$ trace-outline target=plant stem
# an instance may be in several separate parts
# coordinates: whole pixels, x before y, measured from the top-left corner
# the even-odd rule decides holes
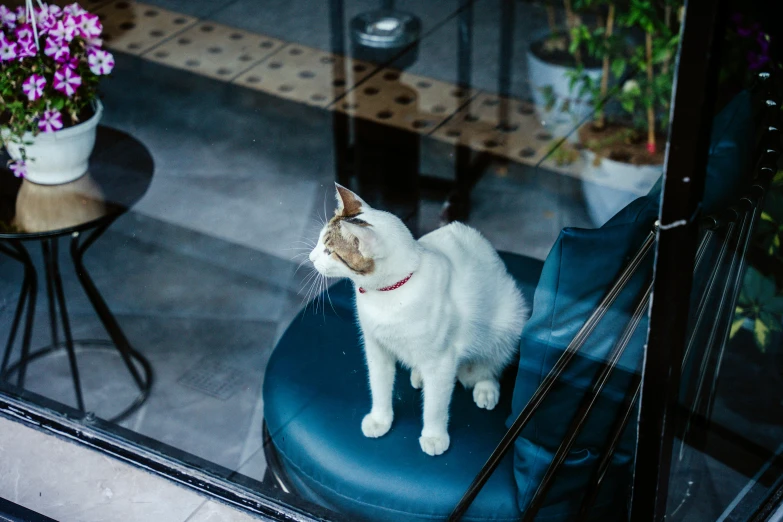
[[[667,4],[664,9],[664,22],[667,29],[670,29],[671,17],[671,11],[672,13],[671,5]],[[670,62],[671,56],[667,55],[663,61],[662,66],[662,72],[664,75],[669,73]]]
[[[648,131],[647,149],[649,153],[654,154],[656,149],[655,136],[655,117],[653,93],[652,85],[653,79],[652,50],[653,37],[652,32],[646,32],[646,59],[648,86],[649,105],[647,109]]]
[[[605,45],[603,61],[602,74],[600,90],[601,99],[598,103],[602,103],[606,98],[608,91],[608,84],[610,68],[610,62],[608,48],[608,42],[613,32],[614,19],[615,13],[615,8],[614,4],[610,4],[607,16],[605,38]],[[601,104],[598,114],[598,119],[596,125],[596,127],[600,129],[604,128],[606,123],[605,118],[605,113]]]
[[[556,12],[551,0],[546,0],[545,7],[546,5],[547,19],[551,35],[555,35],[557,31],[557,27]]]
[[[564,0],[564,7],[566,15],[567,36],[567,40],[570,48],[571,40],[571,31],[575,24],[574,19],[574,14],[571,3],[571,0]],[[581,51],[578,47],[575,51],[574,56],[576,63],[581,66],[582,61],[581,56]]]

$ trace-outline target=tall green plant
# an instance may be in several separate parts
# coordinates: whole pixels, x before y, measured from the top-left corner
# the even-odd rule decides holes
[[[598,8],[606,12],[605,22],[594,29],[583,23],[571,30],[571,52],[581,47],[587,49],[590,55],[604,63],[602,82],[594,82],[580,66],[572,75],[572,90],[592,98],[596,112],[596,126],[600,128],[605,125],[604,101],[608,93],[608,85],[624,80],[616,97],[623,112],[630,116],[631,125],[637,130],[647,134],[647,150],[652,154],[657,150],[656,135],[668,127],[669,108],[673,81],[673,70],[671,63],[679,42],[679,17],[673,15],[680,12],[682,0],[666,0],[662,3],[649,0],[631,0],[623,3],[605,0],[579,0],[579,8]],[[642,35],[643,45],[629,45],[629,38]]]

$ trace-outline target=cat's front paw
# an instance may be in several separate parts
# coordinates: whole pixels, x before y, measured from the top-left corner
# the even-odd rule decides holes
[[[500,391],[498,383],[493,381],[481,381],[475,384],[473,392],[474,401],[478,407],[491,410],[497,405],[500,395]]]
[[[419,440],[422,451],[429,455],[434,456],[444,453],[448,448],[450,444],[450,438],[448,434],[442,434],[444,435],[432,436],[421,436]]]
[[[387,417],[373,415],[372,413],[368,413],[363,419],[361,427],[364,435],[369,438],[377,438],[383,436],[389,431],[393,419],[391,415]]]

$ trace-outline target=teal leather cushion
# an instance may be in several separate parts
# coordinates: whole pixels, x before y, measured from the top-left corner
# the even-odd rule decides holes
[[[506,422],[510,425],[606,293],[618,275],[652,229],[658,214],[661,185],[660,179],[648,195],[631,203],[599,229],[564,228],[547,258],[534,297],[533,315],[524,330],[520,345],[520,358],[511,414]],[[587,341],[515,444],[514,466],[518,487],[518,504],[521,512],[527,508],[585,392],[627,323],[651,275],[653,256],[651,252]],[[547,496],[544,504],[548,512],[568,521],[580,507],[583,491],[605,446],[610,428],[617,415],[632,374],[638,371],[647,329],[646,313],[603,392]],[[749,93],[743,92],[722,110],[714,121],[703,207],[706,212],[717,211],[733,202],[741,192],[753,143],[754,121]],[[617,451],[596,505],[625,505],[629,483],[629,471],[634,445],[634,427],[630,425]]]
[[[457,385],[451,406],[450,449],[439,457],[430,457],[421,451],[418,441],[421,429],[421,393],[410,386],[408,371],[398,371],[394,398],[395,418],[391,432],[378,439],[367,439],[361,434],[360,421],[370,408],[370,397],[365,364],[355,317],[352,286],[343,281],[330,289],[331,307],[327,301],[324,313],[315,314],[311,307],[293,321],[270,357],[263,387],[265,419],[272,443],[286,474],[300,496],[347,515],[350,520],[375,521],[424,521],[445,520],[506,431],[505,420],[510,412],[515,370],[512,366],[501,386],[501,401],[493,411],[480,410],[473,402],[471,393]],[[466,514],[465,521],[511,521],[520,518],[516,503],[517,483],[513,476],[512,457],[509,453]],[[532,296],[542,265],[541,261],[520,256],[503,254],[503,259],[527,296]]]

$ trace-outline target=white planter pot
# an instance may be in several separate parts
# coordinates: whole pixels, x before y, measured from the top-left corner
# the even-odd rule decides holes
[[[21,160],[23,148],[27,157],[25,178],[31,182],[44,185],[54,185],[66,183],[76,180],[87,172],[89,159],[95,144],[97,126],[101,118],[103,110],[102,104],[96,100],[95,113],[91,118],[77,125],[51,133],[41,133],[34,137],[29,133],[24,136],[22,144],[10,141],[7,129],[2,129],[2,136],[11,159]]]
[[[532,44],[541,40],[550,34],[547,30],[534,34],[534,38],[527,51],[528,76],[531,86],[533,100],[541,117],[558,119],[559,115],[563,114],[569,118],[571,123],[579,122],[591,115],[592,111],[590,104],[591,98],[586,95],[580,98],[572,94],[569,87],[570,82],[569,73],[574,68],[548,63],[538,58],[531,50]],[[600,81],[603,69],[599,68],[586,68],[585,72],[596,82]],[[556,101],[554,107],[549,111],[544,110],[548,101],[545,91],[550,86]],[[563,104],[567,99],[570,103],[567,111],[562,111]]]
[[[602,159],[599,165],[594,165],[595,153],[583,150],[586,166],[582,174],[582,188],[588,212],[595,226],[599,228],[623,208],[634,200],[647,194],[661,176],[663,165],[645,165],[639,166],[608,159]]]

